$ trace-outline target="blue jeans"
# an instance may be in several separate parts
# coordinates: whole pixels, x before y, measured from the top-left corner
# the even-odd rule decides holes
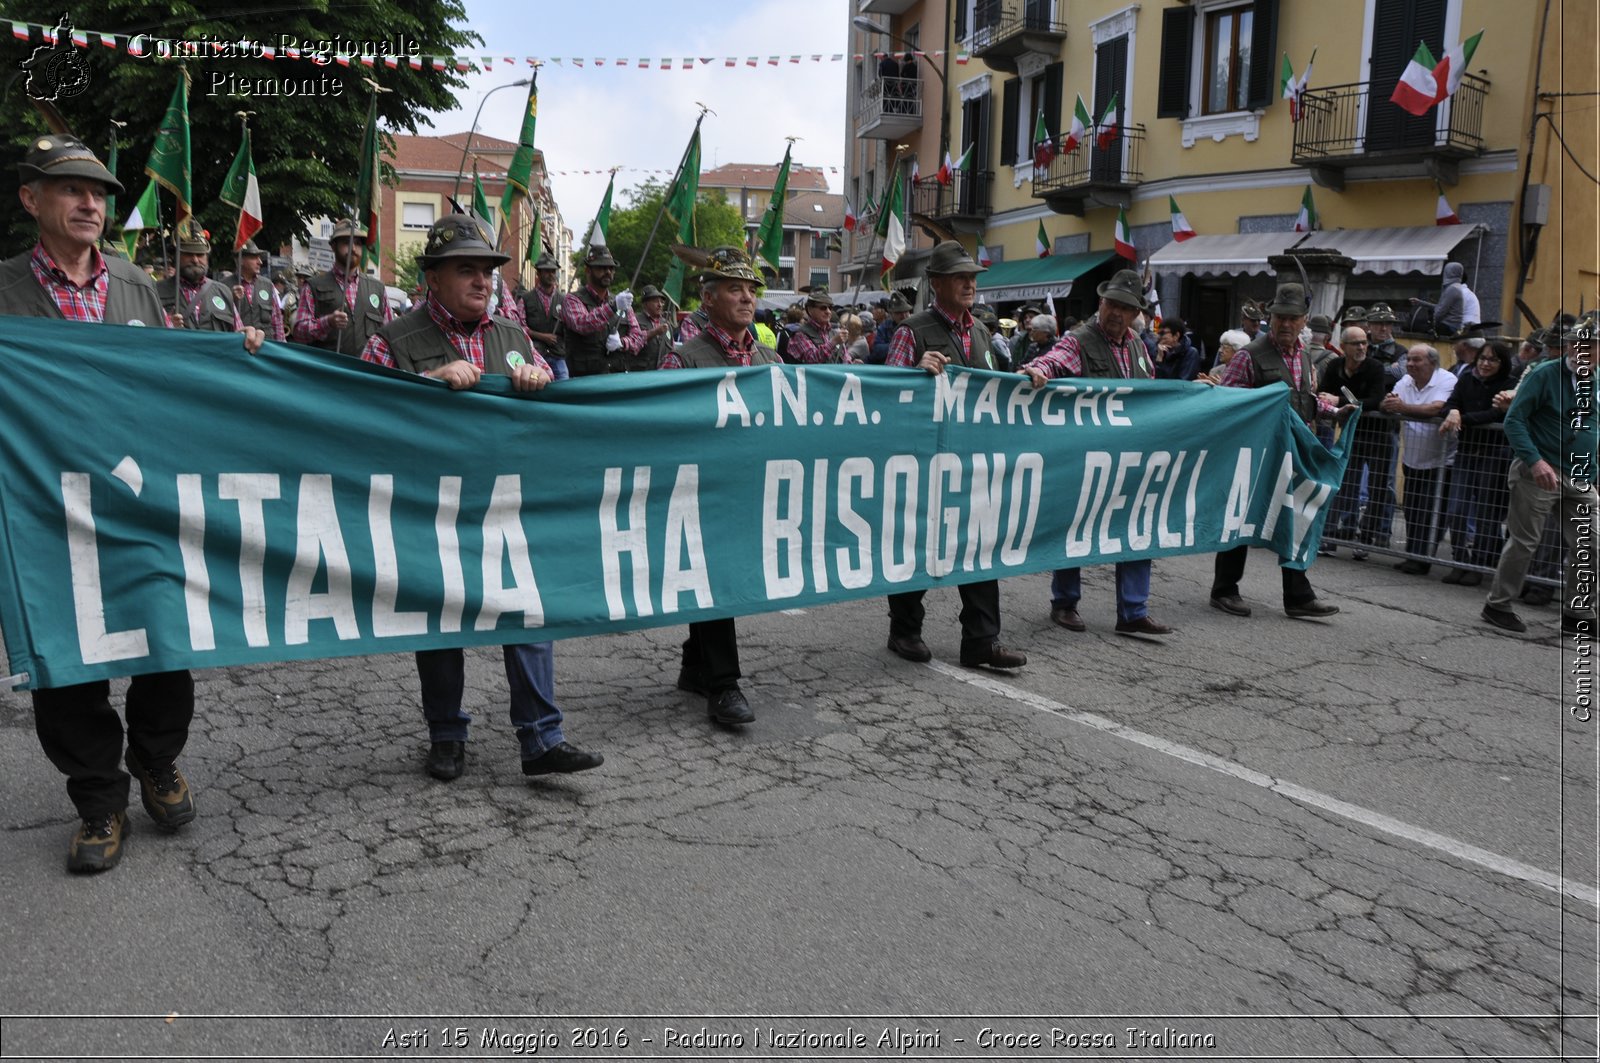
[[[561,724],[563,715],[554,702],[552,642],[503,646],[504,664],[510,692],[509,715],[517,733],[523,759],[537,757],[564,740]],[[430,741],[467,741],[471,716],[461,709],[464,689],[464,650],[457,648],[417,651],[416,660],[421,686],[423,714],[429,725]]]
[[[570,375],[566,359],[558,356],[546,356],[546,361],[552,372],[552,381],[560,381],[569,379]]]
[[[1136,621],[1146,616],[1150,588],[1152,564],[1149,560],[1119,562],[1115,566],[1118,621]],[[1053,607],[1076,608],[1081,597],[1081,568],[1055,569],[1051,589]]]

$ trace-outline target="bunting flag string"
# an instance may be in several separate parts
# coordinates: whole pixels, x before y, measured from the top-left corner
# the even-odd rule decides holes
[[[610,58],[488,55],[391,54],[374,51],[333,51],[321,46],[324,42],[301,42],[307,46],[269,45],[247,40],[193,39],[164,39],[149,35],[77,30],[58,38],[56,28],[33,22],[0,19],[0,25],[9,20],[13,38],[28,44],[47,44],[59,39],[80,49],[91,49],[95,44],[136,57],[203,59],[245,58],[271,60],[311,61],[314,65],[398,69],[401,63],[416,71],[488,72],[498,67],[549,64],[580,69],[612,67],[637,70],[684,71],[721,63],[722,67],[758,69],[790,64],[877,60],[889,57],[901,62],[915,58],[943,61],[946,51],[920,51],[747,56]],[[969,61],[965,51],[950,53],[959,65]]]

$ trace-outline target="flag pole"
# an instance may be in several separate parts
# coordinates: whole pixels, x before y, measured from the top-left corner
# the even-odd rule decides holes
[[[248,116],[255,112],[242,110],[234,113],[240,118],[243,138],[248,142]],[[242,286],[242,259],[243,255],[242,246],[236,247],[236,266],[235,275]],[[253,151],[251,157],[251,164],[253,167]],[[236,243],[238,242],[236,229]]]
[[[374,183],[378,178],[379,159],[377,149],[377,133],[376,128],[378,95],[389,90],[370,78],[361,78],[373,91],[370,103],[367,124],[374,130],[373,155],[372,164],[374,171],[372,176]],[[341,347],[344,329],[342,326],[336,334],[334,349],[338,351]],[[358,187],[354,202],[358,210],[361,202],[362,190]],[[349,317],[353,310],[346,297],[345,315]],[[359,271],[362,267],[358,259],[354,267]],[[360,167],[358,166],[357,184],[360,185]],[[354,249],[354,239],[353,234],[349,245]],[[365,146],[365,128],[362,135],[363,146]],[[369,231],[368,238],[369,245],[373,235]],[[358,224],[362,219],[351,219]],[[334,267],[340,266],[335,258]]]
[[[688,161],[691,146],[694,142],[706,113],[716,113],[704,104],[696,101],[701,110],[686,146],[673,180],[668,186],[663,195],[662,202],[642,250],[629,284],[629,289],[633,290],[636,286],[645,261],[666,211],[668,198],[680,179],[684,176],[683,169]]]
[[[114,177],[119,144],[118,130],[126,126],[126,122],[110,118],[110,167]],[[115,210],[107,210],[102,234],[103,238],[109,240],[112,228],[116,223]]]

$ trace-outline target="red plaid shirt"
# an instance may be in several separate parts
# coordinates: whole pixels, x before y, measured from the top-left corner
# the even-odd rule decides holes
[[[1218,379],[1218,386],[1250,388],[1256,387],[1256,372],[1253,360],[1246,349],[1240,348],[1223,368]],[[1291,376],[1293,389],[1299,389],[1308,365],[1303,346],[1297,339],[1292,349],[1286,350],[1279,346],[1279,351]],[[1319,393],[1317,402],[1320,412],[1331,412],[1337,407],[1323,399]]]
[[[820,364],[832,362],[838,349],[831,337],[823,329],[812,322],[813,327],[825,332],[823,342],[819,344],[808,336],[803,328],[796,329],[791,335],[787,350],[788,356],[797,362],[807,364]]]
[[[107,299],[109,271],[97,248],[90,248],[90,280],[83,286],[76,284],[65,274],[41,244],[36,243],[29,260],[32,271],[37,281],[53,299],[65,319],[80,322],[103,323]]]
[[[474,322],[464,322],[453,316],[430,294],[422,303],[431,318],[464,361],[469,361],[481,371],[485,368],[485,338],[494,327],[492,316],[486,315]],[[381,332],[369,338],[362,355],[364,360],[393,368],[397,366],[388,344]],[[528,361],[549,376],[551,372],[549,365],[537,351],[530,348]]]
[[[1029,364],[1047,378],[1082,376],[1082,353],[1078,340],[1069,333],[1061,336],[1052,349]],[[1131,330],[1127,331],[1121,344],[1107,335],[1096,320],[1092,325],[1106,340],[1111,349],[1114,361],[1122,378],[1131,378],[1133,361],[1137,357],[1145,360],[1146,368],[1150,369],[1143,340]]]
[[[331,324],[332,313],[319,317],[315,315],[316,299],[308,283],[302,285],[297,304],[299,311],[293,331],[293,340],[304,343],[323,340],[336,331]],[[336,269],[331,272],[332,277],[343,286],[345,298],[345,312],[352,315],[358,295],[358,285],[362,275],[359,271],[348,273]],[[382,305],[384,323],[392,320],[393,314],[385,298]]]
[[[722,350],[731,363],[740,366],[748,366],[752,364],[752,358],[756,345],[756,339],[748,329],[741,330],[736,334],[730,333],[713,323],[708,323],[702,331],[706,335]],[[675,350],[670,350],[662,356],[659,369],[681,369],[686,367]]]
[[[912,368],[916,368],[921,355],[916,349],[915,335],[909,326],[901,325],[895,332],[891,340],[888,354],[885,360],[885,365]],[[951,331],[961,342],[964,362],[971,359],[971,333],[973,319],[969,311],[963,310],[960,319],[953,318],[935,301],[930,306],[933,312],[947,324]]]

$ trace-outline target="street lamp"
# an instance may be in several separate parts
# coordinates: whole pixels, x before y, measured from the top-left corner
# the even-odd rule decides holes
[[[504,88],[526,86],[531,83],[531,79],[522,79],[493,87],[482,96],[462,150],[462,156],[452,195],[452,199],[459,195],[459,188],[470,149],[471,140],[476,130],[483,107],[489,97]]]

